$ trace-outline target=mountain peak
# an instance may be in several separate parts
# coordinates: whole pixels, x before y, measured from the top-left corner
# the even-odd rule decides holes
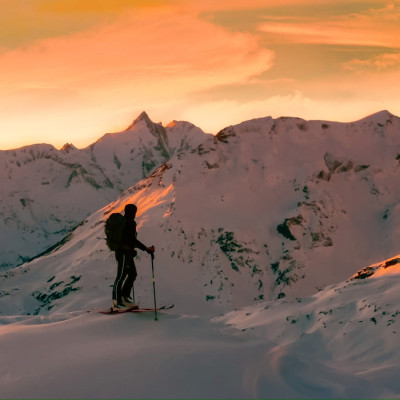
[[[72,150],[76,150],[76,147],[71,143],[65,143],[60,150],[68,153],[68,152]]]
[[[147,122],[152,122],[149,117],[148,115],[144,110],[137,118],[136,120],[139,121],[145,120]]]
[[[139,123],[143,121],[145,121],[146,125],[149,126],[149,127],[154,125],[154,124],[151,120],[148,115],[144,110],[132,123],[126,130],[127,131],[131,130],[131,129]]]
[[[147,127],[149,131],[153,136],[157,138],[159,148],[163,149],[162,151],[166,159],[169,158],[168,141],[167,135],[165,130],[161,123],[156,123],[152,122],[147,113],[143,111],[133,122],[125,131],[130,131],[137,125],[144,122]]]
[[[393,118],[395,116],[387,110],[381,110],[381,111],[374,113],[366,117],[361,119],[361,121],[370,121],[380,123],[384,123],[388,120]]]

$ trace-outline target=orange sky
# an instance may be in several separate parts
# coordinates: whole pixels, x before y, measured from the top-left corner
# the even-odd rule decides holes
[[[107,132],[123,130],[141,111],[146,111],[152,120],[166,124],[172,120],[188,120],[208,132],[216,133],[225,126],[253,118],[267,116],[294,116],[308,119],[355,120],[384,108],[400,116],[400,98],[398,91],[400,76],[400,1],[318,0],[112,0],[3,0],[0,23],[0,150],[36,143],[50,143],[60,148],[67,141],[83,148]]]

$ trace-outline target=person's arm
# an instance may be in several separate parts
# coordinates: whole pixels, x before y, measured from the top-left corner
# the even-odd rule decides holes
[[[140,250],[145,251],[150,254],[153,253],[154,253],[155,249],[154,246],[148,247],[146,246],[136,238],[135,241],[135,247],[139,248]]]

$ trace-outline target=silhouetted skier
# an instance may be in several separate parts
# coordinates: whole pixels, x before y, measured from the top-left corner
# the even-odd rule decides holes
[[[147,247],[137,239],[136,225],[137,225],[135,220],[137,209],[136,205],[132,204],[125,205],[124,213],[125,225],[123,229],[122,240],[115,251],[115,255],[118,266],[117,273],[113,287],[112,296],[114,308],[118,309],[135,306],[130,296],[137,273],[134,258],[137,253],[135,247],[150,254],[154,253],[155,249],[154,246]]]

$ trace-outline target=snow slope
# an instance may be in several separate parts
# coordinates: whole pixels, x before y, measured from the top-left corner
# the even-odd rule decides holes
[[[51,311],[48,316],[4,316],[0,318],[0,340],[2,351],[0,362],[1,398],[231,398],[314,398],[318,399],[397,398],[400,394],[400,385],[397,377],[400,371],[398,340],[399,332],[399,256],[367,268],[345,282],[329,287],[312,296],[289,300],[283,299],[250,306],[213,319],[171,311],[160,314],[157,323],[151,314],[126,314],[111,316],[96,313]]]
[[[0,267],[9,267],[17,265],[38,254],[57,242],[86,217],[115,199],[119,194],[146,176],[172,156],[196,146],[208,136],[198,128],[188,122],[174,122],[165,127],[151,122],[146,113],[142,113],[125,131],[106,135],[85,149],[78,149],[67,143],[60,151],[49,145],[41,144],[8,151],[0,151],[0,179],[2,183],[0,190],[0,240],[2,244]]]
[[[0,362],[2,398],[392,398],[400,396],[400,387],[395,377],[400,372],[398,343],[399,321],[399,256],[393,257],[398,239],[397,218],[400,120],[386,111],[351,124],[266,118],[229,127],[190,150],[174,156],[149,176],[121,194],[119,198],[90,216],[54,248],[30,262],[4,272],[0,278],[0,341],[3,351]],[[156,246],[155,268],[158,304],[175,303],[175,308],[160,315],[157,323],[151,314],[107,316],[85,311],[109,306],[116,262],[102,240],[104,221],[111,212],[120,211],[131,201],[138,205],[139,240]],[[142,252],[137,259],[138,277],[134,296],[143,306],[153,303],[150,257]]]
[[[396,378],[400,369],[400,352],[398,345],[400,330],[399,286],[400,282],[399,256],[393,258],[361,270],[351,278],[340,284],[332,286],[310,297],[264,303],[237,311],[233,311],[218,319],[241,330],[250,330],[252,335],[274,343],[276,347],[270,353],[271,357],[276,357],[276,369],[277,377],[284,376],[291,396],[296,396],[297,390],[301,390],[307,396],[314,396],[316,391],[320,390],[322,394],[336,391],[338,397],[360,398],[399,397],[400,385]],[[346,381],[359,378],[358,388],[353,392],[346,392]],[[298,382],[313,375],[309,391]],[[338,373],[344,375],[341,391],[337,386]],[[301,361],[292,359],[295,354],[301,354]],[[330,369],[333,379],[327,380]],[[298,364],[295,372],[294,369],[293,360]],[[287,369],[291,374],[286,375]]]

